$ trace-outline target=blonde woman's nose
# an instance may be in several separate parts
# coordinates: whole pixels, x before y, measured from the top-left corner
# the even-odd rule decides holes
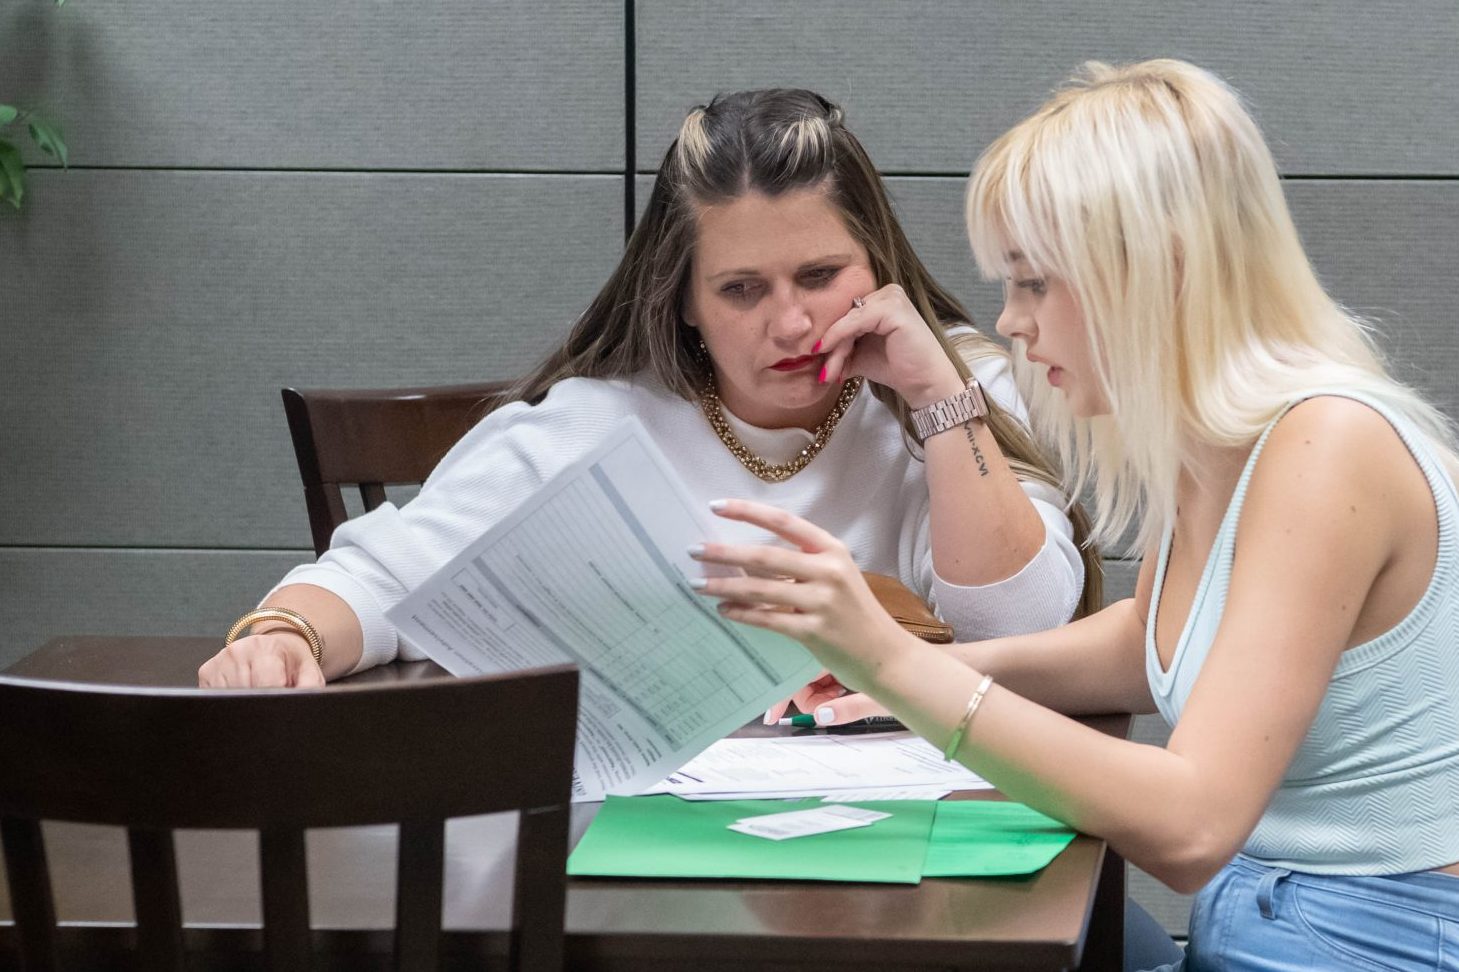
[[[1020,338],[1027,340],[1032,336],[1033,329],[1031,319],[1025,314],[1021,313],[1010,304],[1006,303],[1003,308],[996,322],[995,326],[998,333],[1009,340]]]

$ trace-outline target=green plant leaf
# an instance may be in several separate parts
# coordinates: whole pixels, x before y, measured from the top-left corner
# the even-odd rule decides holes
[[[8,141],[0,140],[0,198],[10,202],[16,209],[20,208],[25,189],[25,168],[19,150]]]
[[[59,159],[63,167],[67,167],[67,150],[63,139],[56,127],[36,115],[32,115],[28,126],[31,137],[42,151]]]
[[[13,121],[18,115],[18,110],[13,106],[0,104],[0,126],[6,125]]]

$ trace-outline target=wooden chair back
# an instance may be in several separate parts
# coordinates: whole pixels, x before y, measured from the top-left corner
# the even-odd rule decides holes
[[[363,390],[300,390],[286,387],[282,394],[304,490],[316,555],[327,550],[332,532],[348,518],[343,489],[357,486],[366,510],[372,510],[385,501],[385,485],[421,484],[444,455],[471,427],[495,407],[508,382],[431,387]]]
[[[304,829],[399,823],[395,968],[437,969],[441,950],[444,821],[448,818],[515,810],[520,812],[509,965],[512,970],[561,969],[569,808],[579,673],[569,665],[502,676],[337,686],[319,690],[204,691],[52,682],[0,676],[0,833],[23,968],[33,971],[57,967],[56,920],[39,820],[77,821],[127,827],[137,924],[137,968],[180,971],[185,965],[173,829],[247,828],[259,830],[264,952],[269,969],[307,969],[311,958]]]

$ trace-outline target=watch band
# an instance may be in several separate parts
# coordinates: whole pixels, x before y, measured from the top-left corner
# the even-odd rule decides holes
[[[912,411],[911,418],[919,444],[936,434],[964,424],[972,419],[985,417],[988,413],[987,400],[977,378],[969,378],[965,389],[957,394]]]

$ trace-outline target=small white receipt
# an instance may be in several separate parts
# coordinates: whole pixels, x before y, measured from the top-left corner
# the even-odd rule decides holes
[[[781,840],[867,826],[892,815],[851,806],[831,805],[822,807],[749,817],[728,825],[728,829],[749,835],[774,840]]]

